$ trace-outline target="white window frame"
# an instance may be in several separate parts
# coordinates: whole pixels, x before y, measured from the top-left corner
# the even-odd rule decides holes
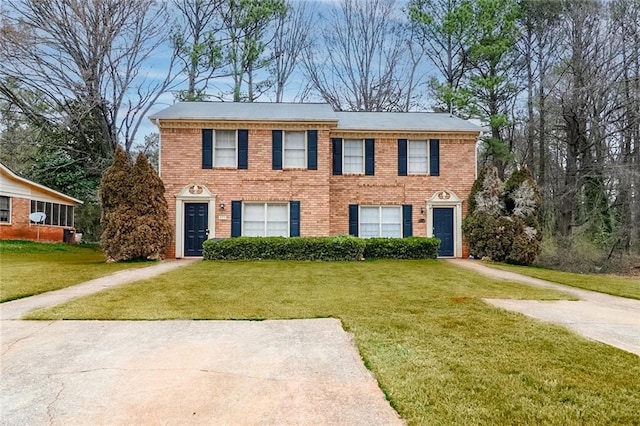
[[[213,168],[237,168],[238,164],[238,130],[233,130],[221,129],[219,130],[213,130],[213,134],[212,165]],[[230,165],[226,166],[220,166],[216,165],[216,158],[217,136],[217,132],[234,132],[235,136],[235,157],[233,166]]]
[[[366,160],[365,156],[366,154],[365,143],[365,139],[343,139],[342,144],[342,170],[343,174],[347,174],[364,175],[365,173],[365,164]],[[358,172],[349,171],[347,172],[345,168],[345,146],[347,141],[358,141],[361,143],[362,151],[361,149],[362,155],[362,169]]]
[[[407,175],[430,175],[430,140],[421,140],[415,139],[413,140],[407,140]],[[410,151],[410,145],[417,142],[426,142],[426,172],[416,172],[410,170],[411,161]]]
[[[403,212],[402,205],[358,205],[358,235],[362,238],[403,238]],[[382,208],[395,208],[399,211],[400,223],[399,221],[400,229],[399,236],[395,237],[382,237]],[[363,237],[361,232],[362,208],[378,208],[378,235],[373,237],[368,237],[370,236]]]
[[[11,221],[12,217],[12,201],[13,197],[3,195],[2,198],[7,198],[8,202],[8,220],[6,221],[0,221],[0,224],[9,225],[13,222]]]
[[[287,209],[286,220],[287,220],[286,235],[282,235],[285,237],[290,237],[291,216],[290,209],[290,202],[269,201],[265,202],[257,201],[256,202],[248,201],[246,202],[242,202],[242,224],[241,235],[245,236],[245,226],[246,216],[245,209],[247,205],[263,205],[264,209],[263,233],[262,237],[267,237],[268,213],[268,209],[267,211],[269,205],[277,205],[281,206],[286,205]]]
[[[291,131],[283,131],[282,152],[282,165],[283,169],[306,169],[308,165],[308,147],[307,132],[305,131],[289,130]],[[290,166],[286,165],[286,145],[287,133],[303,133],[304,141],[304,163],[302,167]]]

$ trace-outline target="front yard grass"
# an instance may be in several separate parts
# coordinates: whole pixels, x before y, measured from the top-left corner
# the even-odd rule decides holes
[[[61,243],[40,243],[25,241],[18,241],[0,240],[0,302],[4,302],[62,288],[77,284],[124,269],[136,267],[148,266],[152,262],[125,262],[110,264],[105,263],[105,258],[97,245],[73,245]]]
[[[597,275],[573,273],[532,266],[521,266],[498,263],[485,262],[486,265],[491,267],[521,274],[540,279],[583,289],[590,290],[617,296],[635,299],[640,299],[640,278],[629,278],[607,275]]]
[[[439,261],[303,262],[206,262],[197,263],[157,277],[106,291],[32,314],[29,319],[243,319],[247,320],[334,317],[341,319],[345,329],[352,333],[366,366],[372,370],[392,405],[409,424],[441,425],[458,424],[488,425],[505,424],[601,425],[606,424],[638,424],[640,407],[640,357],[608,346],[584,339],[560,327],[540,322],[487,305],[479,298],[566,299],[561,293],[510,282],[493,280]]]

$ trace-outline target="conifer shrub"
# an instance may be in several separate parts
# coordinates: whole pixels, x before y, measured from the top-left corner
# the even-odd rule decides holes
[[[168,217],[168,208],[164,195],[164,186],[161,180],[144,155],[140,153],[134,166],[127,154],[117,146],[112,166],[105,170],[102,178],[99,192],[102,205],[101,225],[102,231],[100,242],[108,262],[112,262],[139,258],[154,259],[163,258],[171,241],[171,227]]]
[[[467,240],[471,254],[475,257],[520,264],[531,264],[541,251],[542,234],[538,219],[538,213],[541,202],[541,196],[531,173],[525,168],[514,171],[505,184],[500,180],[496,168],[482,170],[473,186],[469,202],[469,213],[463,222],[462,228]]]

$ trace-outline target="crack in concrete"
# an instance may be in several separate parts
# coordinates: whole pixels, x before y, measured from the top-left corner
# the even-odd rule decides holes
[[[47,376],[51,382],[57,383],[61,386],[59,390],[51,402],[47,406],[47,414],[49,421],[49,426],[53,426],[55,418],[53,414],[53,410],[54,406],[59,400],[62,393],[65,389],[64,381],[57,381],[52,378],[53,374],[47,375]]]
[[[5,355],[12,349],[14,345],[35,335],[44,329],[50,326],[54,323],[54,321],[50,321],[45,325],[44,326],[39,328],[31,333],[23,337],[17,339],[9,344],[0,356],[4,356]]]

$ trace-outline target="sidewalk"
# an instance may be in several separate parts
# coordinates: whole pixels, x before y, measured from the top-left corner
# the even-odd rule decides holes
[[[640,356],[640,300],[618,297],[592,291],[571,287],[488,267],[477,261],[458,259],[450,259],[449,262],[457,266],[469,269],[487,276],[505,280],[520,282],[538,287],[554,289],[578,297],[579,301],[551,301],[500,299],[483,299],[488,303],[504,309],[521,313],[527,316],[562,325],[587,338],[601,342],[635,354]]]
[[[0,320],[12,320],[20,318],[29,312],[34,310],[57,305],[73,299],[95,293],[102,290],[136,281],[153,277],[180,267],[194,263],[197,259],[181,259],[161,262],[152,266],[141,268],[125,270],[76,285],[57,290],[7,302],[0,304]]]

